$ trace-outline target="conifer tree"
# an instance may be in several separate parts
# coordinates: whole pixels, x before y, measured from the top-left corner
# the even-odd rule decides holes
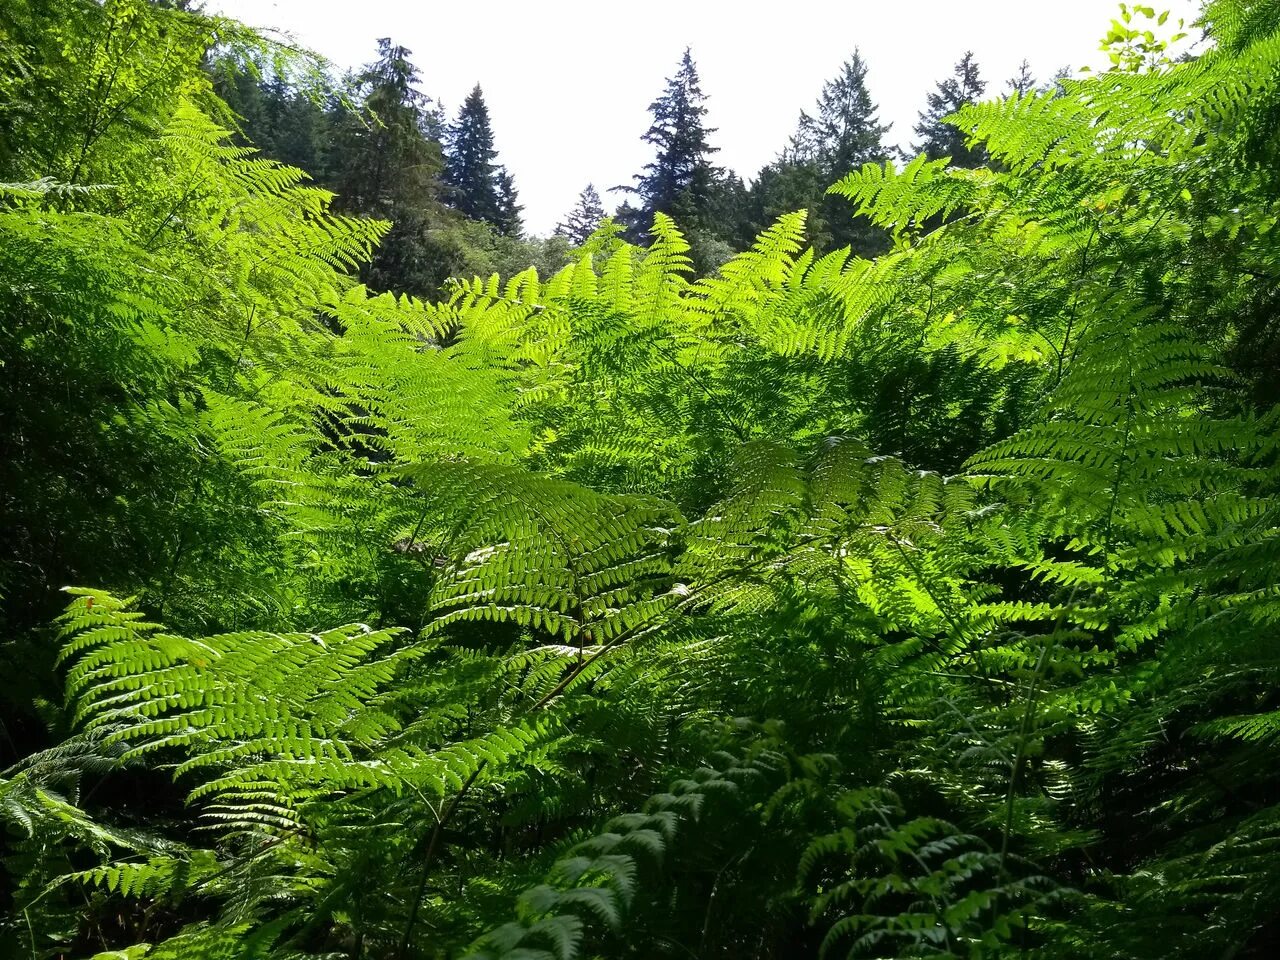
[[[440,143],[430,135],[431,99],[419,89],[419,72],[410,60],[411,51],[385,38],[378,40],[379,58],[356,77],[357,92],[363,101],[364,116],[354,115],[345,107],[335,106],[331,114],[332,139],[329,181],[338,196],[340,210],[390,220],[394,226],[370,263],[362,271],[362,280],[374,288],[425,295],[435,291],[444,278],[438,256],[429,249],[428,231],[448,213],[441,203],[442,156]]]
[[[430,139],[434,140],[438,143],[444,144],[448,138],[449,124],[447,110],[443,103],[438,99],[424,112],[422,125],[424,134]]]
[[[1072,78],[1072,69],[1066,65],[1058,68],[1047,83],[1043,85],[1040,89],[1044,91],[1060,95],[1065,92],[1064,82]]]
[[[327,126],[322,106],[314,99],[289,86],[278,74],[271,83],[271,104],[279,113],[272,157],[288,165],[297,166],[317,174],[324,170],[327,162],[326,140]]]
[[[986,161],[986,153],[981,147],[967,147],[962,131],[943,121],[962,107],[978,101],[984,93],[986,84],[980,77],[978,65],[972,51],[968,51],[954,67],[952,76],[940,82],[934,92],[928,94],[926,109],[920,113],[914,132],[922,139],[915,149],[932,159],[950,157],[953,166],[965,168],[981,167]]]
[[[476,221],[449,207],[442,143],[448,140],[451,126],[444,106],[421,92],[409,51],[383,40],[378,61],[332,85],[345,87],[348,96],[331,98],[327,111],[312,91],[300,89],[285,73],[264,69],[231,54],[211,64],[215,87],[236,116],[244,144],[259,149],[264,157],[301,166],[320,185],[339,194],[335,206],[343,212],[390,220],[392,229],[359,274],[369,287],[429,297],[436,295],[447,278],[500,271],[507,276],[535,263],[545,272],[559,267],[561,242],[544,247],[542,240],[522,238],[521,207],[512,175],[502,166],[493,163],[492,180],[497,203],[493,222]]]
[[[825,83],[812,116],[802,112],[794,143],[799,150],[807,152],[809,161],[817,166],[817,179],[822,189],[867,163],[882,163],[888,156],[882,140],[890,127],[879,123],[877,109],[866,86],[867,65],[856,48],[836,78]],[[870,256],[884,248],[884,232],[872,226],[865,218],[853,216],[846,201],[824,193],[810,204],[829,232],[831,248],[849,246],[855,254]]]
[[[449,133],[446,179],[450,187],[452,203],[465,217],[498,225],[500,217],[500,206],[497,158],[490,117],[478,83],[465,100]]]
[[[394,219],[390,209],[435,199],[439,192],[438,179],[441,169],[440,145],[423,134],[431,99],[419,89],[420,74],[409,58],[413,52],[384,38],[378,40],[379,57],[355,78],[367,117],[353,117],[340,107],[335,112],[335,138],[337,149],[332,180],[345,206],[366,215],[382,216]]]
[[[517,201],[518,194],[513,175],[503,166],[499,166],[496,173],[497,214],[494,224],[500,234],[507,237],[518,238],[522,231],[522,221],[520,215],[523,208]]]
[[[589,184],[580,194],[576,205],[556,227],[555,234],[566,238],[575,245],[583,244],[599,226],[605,215],[600,196],[593,184]]]
[[[824,84],[813,116],[802,111],[794,144],[802,159],[816,159],[824,175],[834,179],[871,162],[882,162],[886,154],[881,140],[890,128],[878,122],[877,105],[872,100],[866,85],[867,65],[856,48],[851,57],[844,63],[838,76]]]
[[[1019,65],[1016,74],[1006,82],[1006,93],[1019,97],[1023,97],[1037,88],[1037,83],[1028,61],[1024,58]]]
[[[201,71],[235,27],[147,0],[5,0],[0,62],[0,786],[0,956],[261,960],[588,960],[629,957],[1263,960],[1280,940],[1280,660],[1280,502],[1276,240],[1280,0],[1212,0],[1207,49],[1190,62],[1163,64],[1164,41],[1122,25],[1109,38],[1117,70],[1069,82],[1030,108],[1007,100],[965,109],[959,123],[991,156],[985,170],[863,167],[833,188],[903,240],[875,264],[804,250],[802,213],[784,215],[717,276],[685,281],[690,248],[707,263],[725,234],[689,239],[663,216],[646,251],[618,242],[610,220],[559,275],[460,280],[445,303],[371,295],[353,277],[388,225],[334,212],[302,174],[232,146]],[[410,115],[391,81],[360,93],[386,109],[353,127],[341,170],[404,230],[382,249],[408,258],[439,232],[497,251],[528,247],[450,209],[429,223],[412,179],[352,167],[371,140]],[[707,221],[723,231],[743,186],[729,174],[715,178]],[[515,209],[514,184],[497,166],[498,190]],[[959,204],[967,214],[918,242]]]
[[[709,156],[719,150],[709,144],[708,137],[716,130],[704,126],[706,95],[702,92],[696,66],[687,47],[675,76],[667,79],[664,93],[648,106],[654,121],[641,139],[656,148],[656,156],[635,179],[635,186],[620,188],[636,195],[640,202],[638,208],[626,204],[619,213],[635,237],[647,230],[655,214],[660,212],[673,216],[690,231],[703,227],[712,198],[715,183],[721,171],[710,163]]]
[[[812,115],[802,110],[795,134],[774,162],[761,170],[749,192],[746,236],[754,235],[786,211],[803,207],[809,210],[808,231],[810,241],[824,251],[849,245],[854,254],[869,256],[885,248],[885,231],[872,226],[864,217],[854,217],[846,200],[825,194],[828,186],[867,163],[882,163],[889,154],[882,141],[890,126],[879,124],[877,109],[866,86],[867,65],[856,48],[836,77],[824,84]]]

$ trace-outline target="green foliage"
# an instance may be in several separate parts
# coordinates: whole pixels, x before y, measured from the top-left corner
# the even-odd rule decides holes
[[[985,91],[986,83],[980,77],[980,71],[972,51],[967,51],[953,69],[953,75],[940,82],[935,91],[927,95],[927,108],[920,113],[914,131],[921,141],[914,149],[931,159],[948,158],[955,166],[967,168],[982,166],[987,158],[984,151],[966,142],[963,133],[947,121],[965,106],[978,102]]]
[[[564,221],[557,225],[556,235],[566,237],[574,246],[580,246],[588,241],[604,220],[605,214],[600,197],[593,184],[588,184],[581,194],[573,210],[568,213]]]
[[[333,211],[334,196],[233,140],[201,65],[212,44],[239,36],[245,58],[277,55],[222,21],[143,2],[74,5],[50,40],[46,7],[18,5],[1,75],[14,100],[0,128],[0,362],[4,365],[0,596],[6,641],[5,726],[12,765],[0,775],[7,952],[37,957],[418,958],[733,957],[1263,957],[1275,952],[1278,899],[1278,449],[1270,316],[1276,289],[1274,156],[1280,46],[1264,4],[1219,0],[1205,16],[1220,43],[1193,60],[1121,56],[1114,71],[963,108],[948,123],[991,163],[975,170],[928,158],[862,165],[832,189],[893,240],[874,261],[805,247],[806,215],[788,211],[716,271],[694,278],[695,245],[659,210],[644,248],[625,243],[607,220],[563,266],[454,281],[442,302],[368,290],[358,279],[389,225]],[[61,107],[61,90],[94,89],[107,114]],[[115,70],[68,56],[99,44]]]
[[[825,957],[844,947],[846,956],[962,956],[998,952],[1013,931],[1041,913],[1061,896],[1052,881],[1011,864],[975,836],[964,834],[954,825],[926,815],[903,821],[904,811],[898,798],[882,788],[864,788],[846,793],[835,804],[848,825],[811,841],[800,860],[800,886],[814,888],[812,913],[815,922],[832,915],[840,917],[828,928],[819,952]],[[823,861],[836,857],[850,861],[847,870],[828,881],[813,883]]]
[[[868,258],[885,251],[885,236],[863,217],[850,217],[847,207],[839,198],[825,193],[829,185],[868,163],[882,163],[890,153],[882,141],[889,128],[878,123],[877,108],[866,87],[867,64],[856,49],[835,78],[824,85],[812,115],[802,110],[796,132],[785,150],[758,174],[745,201],[751,212],[751,237],[785,213],[802,208],[808,209],[807,237],[816,250],[826,251],[848,246],[853,254]]]
[[[711,146],[709,138],[716,129],[705,127],[703,118],[707,115],[706,99],[690,49],[686,47],[676,74],[668,79],[663,93],[648,106],[654,121],[641,139],[655,148],[655,156],[634,179],[636,185],[615,187],[637,197],[638,206],[624,203],[617,212],[617,218],[626,229],[630,240],[639,243],[658,214],[684,222],[695,242],[695,261],[700,273],[720,264],[701,252],[702,244],[711,242],[717,236],[716,208],[723,199],[724,171],[711,163],[711,157],[719,148]]]
[[[492,134],[482,99],[469,103],[451,133],[439,105],[421,91],[421,76],[410,51],[385,37],[378,41],[378,59],[339,82],[328,77],[298,79],[276,66],[267,72],[254,60],[225,53],[211,65],[215,88],[232,110],[226,121],[265,156],[302,169],[335,194],[336,207],[346,213],[392,221],[389,232],[368,263],[360,264],[359,278],[374,290],[436,297],[451,276],[499,272],[510,275],[531,266],[550,273],[565,263],[565,245],[557,241],[521,241],[518,197],[511,174],[493,163]],[[463,152],[469,157],[461,169]]]
[[[515,192],[510,173],[493,163],[497,156],[487,107],[478,83],[465,100],[449,133],[447,180],[454,204],[468,218],[495,224],[503,235],[517,235],[519,231],[518,209],[514,205]]]

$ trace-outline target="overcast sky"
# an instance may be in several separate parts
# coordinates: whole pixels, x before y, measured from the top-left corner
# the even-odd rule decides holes
[[[605,189],[630,180],[653,155],[639,139],[651,121],[647,109],[676,68],[683,48],[691,45],[706,95],[718,163],[749,179],[783,147],[801,109],[810,108],[824,81],[834,76],[856,46],[869,66],[868,84],[893,141],[906,146],[926,95],[967,49],[975,52],[990,94],[999,93],[1024,56],[1042,80],[1060,68],[1099,63],[1098,43],[1118,9],[1116,0],[898,0],[825,0],[805,3],[776,0],[648,0],[627,4],[580,0],[525,2],[482,0],[207,0],[207,7],[257,26],[277,28],[346,69],[373,60],[377,37],[388,37],[412,50],[427,94],[443,102],[452,116],[473,85],[480,82],[492,119],[499,158],[514,174],[529,231],[549,233],[588,182],[595,182],[609,208],[619,199]],[[1164,0],[1155,4],[1191,21],[1199,6],[1192,0]]]

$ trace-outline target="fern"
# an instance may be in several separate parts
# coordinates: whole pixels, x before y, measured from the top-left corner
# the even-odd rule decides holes
[[[663,215],[642,250],[605,228],[559,272],[457,280],[444,303],[370,292],[354,278],[389,225],[340,215],[304,175],[235,144],[199,63],[214,43],[270,60],[270,47],[225,21],[129,0],[69,5],[67,55],[22,0],[0,60],[5,131],[30,123],[43,88],[70,91],[37,136],[15,133],[0,152],[0,360],[12,385],[3,402],[6,549],[0,579],[20,676],[65,690],[4,691],[33,702],[15,743],[44,721],[52,740],[0,776],[13,916],[0,927],[8,945],[39,954],[264,957],[852,956],[1264,956],[1276,915],[1277,422],[1263,363],[1274,296],[1276,42],[1266,4],[1218,0],[1205,13],[1217,46],[1180,64],[1120,49],[1116,71],[965,109],[953,120],[993,161],[967,172],[921,158],[854,171],[831,190],[894,235],[893,250],[872,261],[803,249],[804,213],[785,214],[713,276],[691,278],[689,240]],[[51,637],[44,598],[65,581],[102,585],[73,591]]]

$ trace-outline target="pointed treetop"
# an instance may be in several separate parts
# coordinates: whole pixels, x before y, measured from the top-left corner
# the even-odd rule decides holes
[[[600,197],[593,184],[589,184],[581,193],[575,206],[555,229],[556,235],[563,236],[576,246],[584,243],[599,226],[606,215]]]
[[[1036,90],[1037,84],[1028,60],[1024,58],[1019,65],[1016,74],[1006,82],[1006,92],[1017,97],[1023,97]]]
[[[490,118],[480,85],[478,83],[465,100],[449,130],[446,166],[446,177],[453,205],[466,217],[491,223],[497,226],[502,218],[498,168],[495,162],[497,155]]]
[[[635,179],[635,186],[618,188],[637,195],[640,201],[639,207],[624,206],[618,215],[627,219],[632,236],[638,238],[647,231],[654,215],[659,212],[674,216],[687,228],[706,215],[712,202],[713,187],[722,172],[711,164],[709,158],[718,149],[709,145],[708,136],[716,130],[703,125],[703,117],[707,114],[706,97],[702,90],[690,49],[686,47],[675,75],[667,79],[663,93],[648,106],[654,121],[641,139],[656,148],[656,156]]]
[[[953,166],[971,168],[982,166],[986,161],[986,152],[979,147],[973,149],[966,145],[963,131],[944,121],[962,107],[980,100],[987,84],[980,78],[978,65],[972,51],[968,51],[954,67],[952,76],[940,82],[934,92],[927,95],[927,108],[920,113],[914,132],[922,139],[915,149],[933,159],[950,156]]]
[[[430,106],[431,98],[419,90],[420,73],[410,59],[413,51],[385,37],[377,40],[378,60],[366,65],[358,76],[359,83],[363,87],[368,105],[376,111],[381,103],[396,103],[422,113]]]
[[[792,140],[793,160],[817,162],[823,176],[833,178],[840,176],[869,162],[881,162],[886,156],[881,140],[891,127],[880,124],[877,116],[878,108],[872,99],[866,85],[867,66],[856,47],[850,58],[844,63],[838,76],[824,84],[813,115],[802,112],[796,133]]]
[[[512,174],[503,166],[498,166],[496,174],[497,209],[498,216],[494,224],[503,236],[517,238],[521,235],[523,226],[520,214],[523,208],[517,201],[518,194]]]
[[[338,113],[330,151],[334,158],[330,176],[343,204],[367,214],[386,216],[390,206],[401,204],[428,204],[435,201],[440,160],[439,143],[427,133],[431,99],[418,88],[419,72],[410,59],[411,51],[387,38],[378,39],[378,59],[366,65],[355,77],[367,117]]]

